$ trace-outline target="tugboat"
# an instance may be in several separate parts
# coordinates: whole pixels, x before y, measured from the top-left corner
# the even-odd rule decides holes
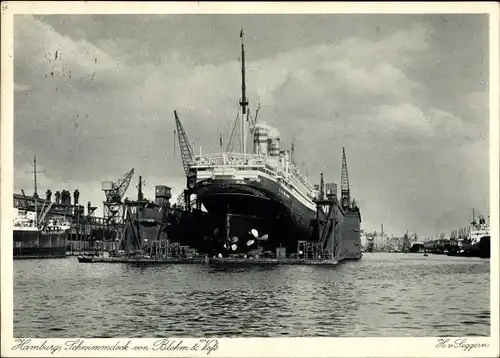
[[[78,262],[83,263],[88,263],[92,262],[92,256],[90,255],[80,255],[82,256],[78,256]]]

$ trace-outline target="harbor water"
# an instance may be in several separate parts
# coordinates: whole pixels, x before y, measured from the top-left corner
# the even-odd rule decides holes
[[[204,265],[167,265],[138,267],[130,264],[78,263],[76,258],[36,260],[14,261],[14,337],[144,337],[251,337],[310,336],[349,337],[412,336],[416,337],[490,335],[490,270],[489,259],[464,258],[433,255],[390,253],[365,253],[361,260],[346,262],[333,267],[297,266],[282,266],[212,267]]]

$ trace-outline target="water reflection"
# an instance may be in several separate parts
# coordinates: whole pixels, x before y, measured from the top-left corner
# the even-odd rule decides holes
[[[489,261],[430,256],[424,260],[419,255],[367,254],[359,262],[349,262],[333,267],[283,266],[241,266],[168,265],[139,267],[123,264],[80,264],[74,259],[33,261],[27,260],[14,262],[14,330],[17,337],[107,337],[118,336],[141,337],[190,336],[234,336],[238,337],[261,336],[434,336],[489,335]]]

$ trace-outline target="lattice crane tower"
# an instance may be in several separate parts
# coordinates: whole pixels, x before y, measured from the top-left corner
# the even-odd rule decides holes
[[[179,119],[176,111],[174,111],[176,127],[177,134],[178,138],[182,161],[184,169],[186,176],[189,176],[190,168],[193,162],[193,151],[183,127]]]
[[[106,200],[103,202],[104,206],[104,215],[105,223],[109,226],[113,226],[123,224],[124,206],[122,200],[124,195],[130,184],[134,171],[133,167],[129,172],[115,182],[107,181],[102,182],[102,190],[104,191]]]
[[[341,205],[344,207],[349,207],[350,203],[350,195],[349,182],[348,175],[347,162],[345,152],[345,148],[343,148],[342,160],[341,179]]]

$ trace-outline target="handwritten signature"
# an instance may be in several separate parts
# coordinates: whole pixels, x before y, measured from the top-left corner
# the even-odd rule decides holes
[[[437,343],[436,348],[444,348],[457,349],[461,349],[465,351],[471,351],[472,349],[481,348],[487,348],[491,345],[488,343],[469,343],[467,339],[463,338],[452,341],[448,338],[440,338]]]

